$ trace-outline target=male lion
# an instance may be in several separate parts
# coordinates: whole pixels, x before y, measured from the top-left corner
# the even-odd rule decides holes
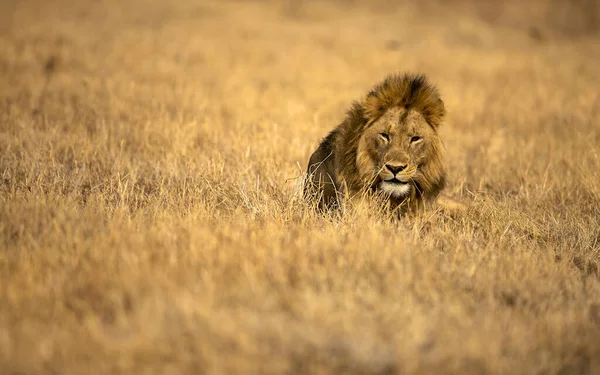
[[[308,176],[304,190],[306,197],[318,199],[319,208],[323,209],[337,206],[344,195],[354,196],[367,192],[377,193],[390,203],[391,208],[401,208],[400,212],[421,207],[424,202],[434,201],[445,185],[446,172],[442,152],[442,144],[438,134],[438,129],[445,114],[445,107],[436,88],[428,82],[424,75],[403,74],[389,76],[381,83],[375,86],[362,101],[353,103],[344,121],[325,137],[310,158],[308,166]]]

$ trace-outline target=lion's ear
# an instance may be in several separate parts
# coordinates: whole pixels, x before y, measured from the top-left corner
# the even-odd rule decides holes
[[[432,126],[436,131],[441,124],[444,117],[446,113],[445,104],[441,98],[436,98],[434,105],[425,105],[425,117],[428,123]]]
[[[384,109],[385,107],[380,98],[378,98],[376,93],[371,93],[364,99],[363,103],[363,107],[365,114],[368,119],[374,119],[378,118],[383,115]]]
[[[438,106],[442,112],[443,113],[442,116],[445,115],[445,104],[441,98],[438,98]]]

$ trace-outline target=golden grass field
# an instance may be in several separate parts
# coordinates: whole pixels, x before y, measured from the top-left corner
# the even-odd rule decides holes
[[[283,374],[600,374],[600,6],[593,1],[563,2],[556,0],[496,3],[430,0],[422,2],[288,1],[27,1],[8,0],[0,3],[0,374]],[[300,188],[309,156],[326,134],[343,119],[346,109],[386,75],[395,72],[423,72],[438,86],[449,112],[441,130],[450,174],[445,194],[469,206],[463,213],[429,211],[394,222],[370,205],[330,216],[317,214],[301,199]]]

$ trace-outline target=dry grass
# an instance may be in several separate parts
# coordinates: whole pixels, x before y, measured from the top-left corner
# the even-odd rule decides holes
[[[600,372],[600,95],[600,39],[593,14],[575,6],[544,24],[505,9],[442,5],[432,1],[388,7],[382,2],[274,2],[106,1],[4,1],[0,6],[0,367],[2,374],[271,373],[455,374],[591,374]],[[442,130],[451,174],[447,194],[471,204],[467,212],[453,216],[432,212],[395,223],[360,207],[340,217],[318,217],[298,197],[298,182],[318,141],[342,119],[346,107],[385,75],[398,70],[424,72],[439,85],[450,115]],[[563,17],[586,18],[585,25]]]

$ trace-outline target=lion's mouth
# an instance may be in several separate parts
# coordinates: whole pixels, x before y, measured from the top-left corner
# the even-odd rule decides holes
[[[393,179],[383,180],[378,186],[379,190],[380,190],[387,194],[396,198],[404,197],[409,194],[411,188],[408,181],[403,181],[396,178],[391,178]]]
[[[408,184],[408,181],[402,181],[396,178],[391,178],[393,179],[385,180],[384,181],[384,182],[396,185],[404,185]]]

